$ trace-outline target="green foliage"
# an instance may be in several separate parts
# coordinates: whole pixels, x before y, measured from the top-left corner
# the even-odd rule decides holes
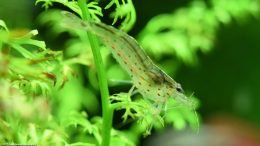
[[[67,7],[73,11],[81,16],[82,16],[82,12],[79,6],[78,5],[77,1],[61,0],[37,0],[36,3],[36,4],[40,3],[44,3],[41,5],[46,9],[50,8],[53,4],[54,3],[58,3],[63,5]],[[100,21],[98,17],[99,16],[103,16],[101,9],[97,4],[99,3],[96,2],[89,2],[87,5],[88,8],[90,12],[92,19],[97,20],[95,21]]]
[[[0,20],[0,26],[6,30],[7,32],[8,30],[8,29],[4,21],[2,20]]]
[[[38,30],[17,30],[9,29],[1,19],[0,22],[0,138],[0,142],[11,143],[34,143],[38,145],[49,145],[84,146],[101,145],[105,138],[103,131],[108,130],[112,135],[105,135],[111,138],[110,145],[133,146],[138,144],[140,135],[149,135],[152,128],[162,129],[166,123],[177,129],[182,129],[189,126],[198,131],[199,119],[195,111],[199,104],[195,97],[190,97],[189,103],[178,103],[173,99],[169,99],[164,113],[160,113],[156,107],[139,95],[135,98],[130,97],[132,92],[126,93],[120,91],[109,97],[110,102],[106,105],[108,109],[125,111],[122,117],[123,125],[130,121],[134,121],[127,130],[110,129],[106,127],[106,119],[112,120],[112,114],[104,118],[104,111],[102,117],[96,116],[91,117],[81,109],[85,108],[89,111],[94,111],[100,107],[96,95],[97,90],[104,91],[97,81],[95,72],[100,70],[95,68],[92,47],[93,39],[83,31],[61,27],[59,23],[59,13],[48,11],[39,16],[40,23],[44,25],[50,24],[48,37],[53,38],[67,31],[73,38],[65,42],[66,49],[60,51],[56,48],[46,48],[45,42],[35,39]],[[211,50],[216,35],[216,31],[221,23],[228,24],[233,18],[241,20],[249,15],[256,15],[259,11],[259,4],[257,0],[241,0],[237,1],[213,0],[209,8],[203,1],[196,1],[186,8],[182,8],[171,14],[162,14],[153,18],[141,32],[139,36],[139,40],[143,47],[154,57],[160,58],[167,53],[176,56],[183,62],[192,64],[196,59],[197,51],[207,52]],[[131,0],[111,0],[104,9],[116,7],[111,15],[114,19],[113,24],[123,18],[120,29],[128,32],[134,25],[136,18],[135,10]],[[55,3],[60,3],[85,19],[83,10],[76,1],[60,0],[37,0],[36,4],[41,4],[45,9],[49,9]],[[109,49],[98,44],[96,50],[101,52],[102,60],[106,60],[104,69],[123,74],[109,59]],[[87,6],[90,17],[96,21],[100,21],[99,17],[104,16],[97,2],[88,2]],[[83,65],[85,69],[83,71],[87,74],[88,80],[86,87],[83,87],[83,79],[79,65]],[[105,76],[98,79],[106,81]],[[128,75],[122,75],[123,80]]]
[[[117,0],[113,0],[109,2],[105,8],[106,9],[110,9],[114,4],[116,7],[115,11],[112,14],[111,12],[111,16],[114,20],[113,19],[113,24],[117,22],[118,18],[123,19],[123,20],[120,26],[120,29],[124,31],[128,31],[131,30],[131,29],[135,23],[136,19],[136,14],[135,9],[133,5],[132,0],[123,0],[121,1]],[[37,0],[36,3],[36,4],[40,3],[44,3],[41,5],[46,9],[47,9],[53,5],[53,3],[59,3],[67,7],[73,11],[81,16],[82,16],[82,13],[76,1],[62,0]],[[98,21],[100,21],[99,16],[103,16],[101,8],[99,7],[97,2],[89,2],[87,5],[88,8],[92,19]]]
[[[135,9],[133,5],[132,0],[126,0],[128,1],[122,0],[122,4],[117,0],[112,0],[105,8],[105,9],[109,9],[110,8],[114,5],[116,5],[116,7],[115,12],[110,15],[113,17],[114,17],[113,25],[118,19],[119,18],[123,19],[121,18],[125,17],[121,24],[120,29],[124,31],[128,31],[131,30],[131,29],[135,23],[136,19],[136,14]]]
[[[196,54],[199,50],[204,53],[209,52],[213,46],[217,31],[221,23],[226,24],[230,24],[233,18],[239,21],[244,20],[250,15],[258,16],[260,8],[259,7],[260,5],[258,0],[212,0],[209,7],[204,1],[196,0],[191,3],[189,7],[179,9],[173,13],[161,14],[152,18],[145,27],[140,33],[138,39],[142,46],[152,55],[159,58],[166,54],[171,54],[178,57],[182,62],[189,64],[197,64],[197,58]]]
[[[64,70],[65,66],[61,61],[62,59],[62,52],[57,51],[53,51],[47,48],[46,47],[44,42],[33,39],[34,36],[38,34],[37,30],[28,31],[28,30],[8,30],[3,21],[0,22],[4,29],[0,29],[0,44],[1,48],[0,57],[0,90],[1,88],[0,97],[1,104],[0,137],[0,142],[19,143],[36,143],[40,145],[63,145],[63,140],[66,135],[53,118],[51,112],[51,107],[49,99],[56,87],[60,87],[65,82],[64,78],[68,78],[68,71]]]
[[[35,94],[39,93],[40,94],[46,95],[49,90],[51,84],[56,84],[57,80],[54,74],[50,73],[56,68],[56,63],[50,63],[53,62],[58,61],[59,56],[61,55],[60,52],[53,52],[45,48],[45,42],[32,39],[31,38],[39,33],[37,30],[27,31],[28,30],[14,31],[9,31],[5,30],[0,31],[0,37],[1,39],[0,46],[2,46],[1,51],[2,51],[0,55],[2,63],[1,75],[12,82],[13,85],[21,89],[26,93],[31,92]],[[24,48],[28,46],[29,49]],[[14,53],[16,55],[10,55]]]

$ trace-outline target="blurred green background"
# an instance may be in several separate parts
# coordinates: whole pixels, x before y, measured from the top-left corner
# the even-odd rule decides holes
[[[209,52],[205,53],[197,51],[198,63],[194,65],[191,65],[183,63],[180,64],[178,69],[174,76],[175,79],[182,84],[183,88],[191,90],[201,102],[199,110],[203,122],[207,123],[208,119],[213,119],[220,116],[234,118],[245,122],[260,129],[260,26],[260,19],[250,16],[244,21],[231,20],[233,21],[229,24],[221,24],[217,31],[217,35],[213,47]],[[10,29],[15,28],[33,28],[37,27],[34,23],[37,16],[42,9],[39,5],[34,7],[34,0],[15,0],[3,1],[0,1],[0,19],[2,19],[6,22]],[[151,0],[147,1],[135,0],[133,2],[137,12],[137,20],[135,26],[129,33],[130,35],[135,36],[143,29],[146,24],[152,17],[162,13],[169,13],[186,6],[190,4],[192,0],[159,0]]]
[[[243,119],[260,127],[260,26],[260,20],[253,17],[249,17],[246,22],[240,22],[234,19],[232,23],[227,25],[221,24],[217,34],[214,46],[210,52],[205,54],[201,52],[197,52],[199,60],[197,65],[193,66],[182,64],[175,77],[182,85],[184,89],[192,89],[194,93],[200,100],[201,104],[199,111],[205,121],[208,117],[213,117],[219,115],[228,115],[237,117]],[[162,1],[150,1],[149,4],[144,1],[134,1],[138,17],[135,27],[131,32],[133,36],[144,26],[151,17],[161,13],[169,13],[181,7],[187,6],[192,0],[177,1],[167,0]]]
[[[222,24],[218,30],[216,39],[214,43],[214,46],[210,52],[205,54],[201,52],[197,52],[199,57],[199,62],[197,65],[193,66],[182,64],[175,77],[175,79],[181,83],[184,89],[192,89],[194,93],[200,100],[201,104],[199,111],[205,121],[208,117],[213,117],[216,115],[228,115],[238,117],[256,125],[260,128],[260,26],[260,20],[250,16],[245,23],[240,23],[239,21],[233,20],[231,24],[226,25]],[[187,6],[192,1],[188,0],[180,1],[165,0],[161,1],[150,1],[149,4],[144,1],[134,1],[137,11],[137,15],[138,15],[136,24],[133,30],[133,35],[140,30],[151,17],[160,13],[169,13],[181,7]]]

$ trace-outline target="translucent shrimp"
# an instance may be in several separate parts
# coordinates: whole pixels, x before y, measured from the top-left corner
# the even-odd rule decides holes
[[[149,100],[153,102],[160,109],[164,107],[168,98],[171,97],[175,98],[176,100],[183,103],[187,103],[188,100],[184,94],[180,84],[178,83],[163,71],[159,67],[154,64],[134,38],[123,32],[111,26],[101,23],[91,21],[87,22],[83,21],[73,14],[68,12],[62,12],[63,16],[62,21],[62,26],[71,28],[71,27],[88,31],[96,35],[101,41],[105,45],[109,48],[111,48],[111,51],[114,57],[117,61],[122,67],[130,76],[132,80],[134,85],[138,91],[144,98]]]

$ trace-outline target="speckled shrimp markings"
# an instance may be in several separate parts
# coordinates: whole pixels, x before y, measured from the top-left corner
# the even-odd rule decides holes
[[[176,100],[185,101],[187,100],[180,85],[168,75],[164,72],[158,67],[154,64],[134,38],[123,32],[111,26],[105,24],[92,21],[85,22],[80,19],[75,15],[71,13],[67,12],[62,12],[63,16],[62,22],[63,26],[72,28],[71,27],[88,31],[96,35],[102,42],[106,46],[111,49],[112,54],[117,61],[122,67],[129,74],[133,81],[133,84],[142,95],[143,97],[152,101],[158,105],[163,105],[169,97],[174,97]]]

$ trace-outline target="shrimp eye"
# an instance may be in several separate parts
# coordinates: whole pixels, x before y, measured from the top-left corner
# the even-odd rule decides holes
[[[183,89],[179,87],[178,87],[175,89],[179,92],[183,93]]]
[[[180,84],[178,84],[176,88],[177,92],[183,93],[184,92]]]

